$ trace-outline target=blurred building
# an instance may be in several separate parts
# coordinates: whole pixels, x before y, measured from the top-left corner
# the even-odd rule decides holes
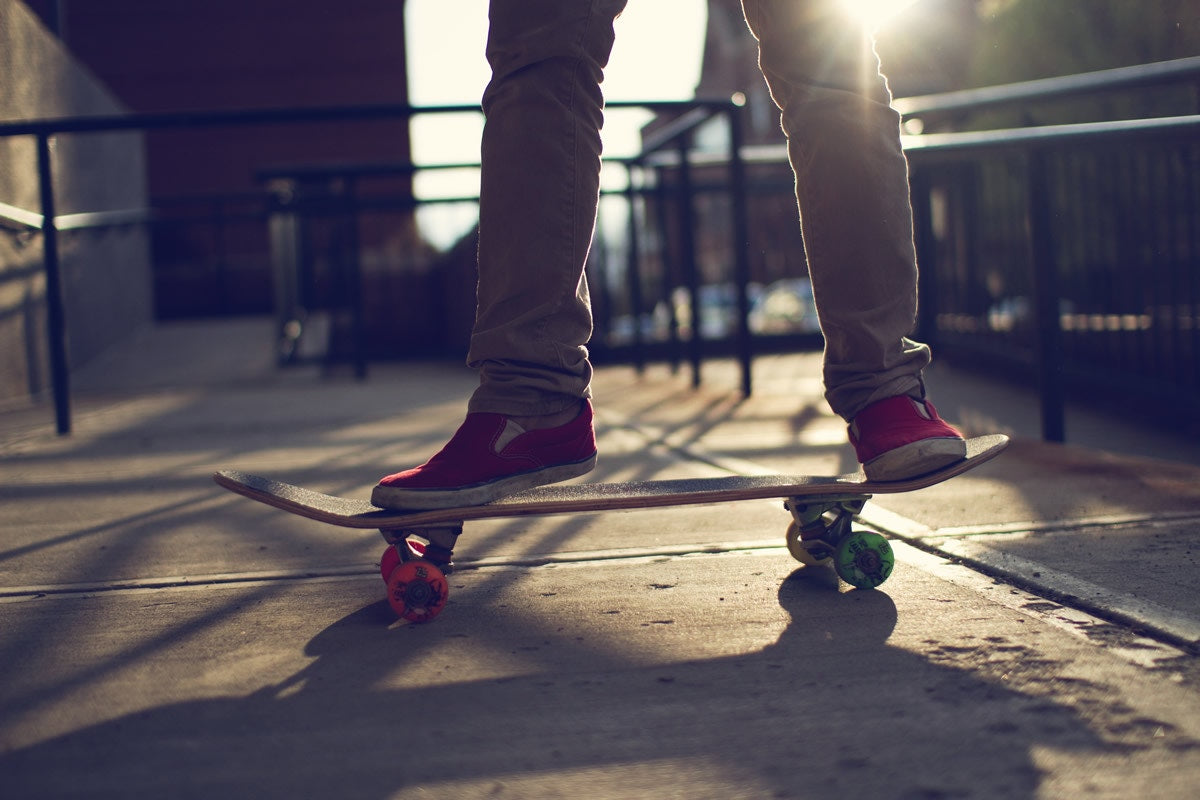
[[[393,104],[407,103],[404,3],[393,0],[306,0],[303,4],[286,0],[26,0],[78,61],[134,114]],[[263,214],[264,169],[284,178],[289,169],[309,172],[288,189],[323,198],[344,192],[347,183],[330,170],[314,177],[311,170],[349,164],[409,162],[410,151],[407,121],[394,120],[209,127],[150,131],[145,135],[148,201],[161,215],[152,229],[157,309],[160,317],[255,312],[272,308],[271,243]],[[418,245],[409,213],[366,224],[354,233],[364,259],[386,273],[390,257],[403,258]],[[328,216],[307,227],[307,249],[316,265],[318,287],[327,283],[328,262],[347,234]],[[411,201],[411,177],[393,173],[385,190],[392,200]],[[402,272],[408,264],[389,265]]]

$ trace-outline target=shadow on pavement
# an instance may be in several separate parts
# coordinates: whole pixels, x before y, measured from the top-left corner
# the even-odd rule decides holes
[[[620,651],[579,658],[590,645],[566,634],[540,652],[537,675],[453,683],[451,664],[446,684],[399,690],[385,685],[399,664],[415,663],[453,632],[432,626],[396,628],[385,603],[374,603],[337,621],[307,643],[311,664],[284,681],[248,695],[163,705],[0,756],[0,779],[10,797],[387,797],[437,791],[447,796],[657,796],[1035,797],[1040,783],[1032,749],[1101,750],[1107,747],[1072,710],[1043,693],[1025,693],[888,644],[897,622],[897,607],[884,591],[838,592],[827,570],[798,570],[782,583],[777,599],[791,620],[777,641],[760,650],[729,657],[649,665],[625,662]],[[485,604],[470,610],[484,630],[520,629],[520,611]]]

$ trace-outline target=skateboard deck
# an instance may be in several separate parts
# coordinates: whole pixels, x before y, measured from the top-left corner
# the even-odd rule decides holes
[[[428,527],[484,519],[715,503],[796,496],[814,498],[838,495],[866,495],[907,492],[935,485],[965,472],[998,455],[1008,444],[1008,436],[991,435],[968,439],[966,459],[941,470],[916,478],[891,482],[870,482],[860,473],[837,476],[801,476],[787,475],[737,476],[616,483],[586,483],[545,486],[515,494],[487,504],[436,510],[384,510],[365,500],[337,497],[233,469],[214,473],[214,481],[226,489],[296,515],[345,528],[392,530]]]
[[[543,486],[482,505],[433,510],[386,510],[359,499],[338,497],[236,470],[221,470],[212,477],[223,488],[293,514],[344,528],[380,530],[392,548],[384,555],[382,569],[396,613],[418,622],[433,617],[441,607],[414,615],[412,603],[397,603],[391,574],[405,567],[408,579],[398,583],[409,592],[418,572],[436,573],[441,583],[433,589],[444,605],[445,582],[440,570],[450,566],[453,547],[464,523],[475,520],[717,503],[757,499],[784,498],[794,518],[786,539],[791,553],[806,564],[867,558],[867,575],[853,565],[834,564],[840,576],[863,589],[881,584],[891,567],[889,560],[882,575],[869,552],[890,558],[890,548],[879,534],[852,531],[849,524],[871,495],[908,492],[932,486],[973,469],[1000,454],[1009,443],[1007,435],[990,435],[967,439],[967,458],[940,470],[915,478],[889,482],[871,482],[861,472],[838,476],[763,475],[644,481],[623,483],[584,483]]]

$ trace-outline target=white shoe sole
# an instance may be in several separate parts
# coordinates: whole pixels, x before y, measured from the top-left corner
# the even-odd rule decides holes
[[[863,465],[863,470],[868,480],[880,482],[896,481],[919,477],[938,470],[960,461],[966,457],[966,445],[963,439],[946,437],[925,439],[896,448],[881,455]]]
[[[371,503],[379,507],[394,510],[434,510],[486,504],[513,494],[540,486],[564,481],[589,473],[598,462],[595,453],[586,460],[513,475],[494,481],[478,485],[448,489],[410,489],[378,485],[373,490]]]

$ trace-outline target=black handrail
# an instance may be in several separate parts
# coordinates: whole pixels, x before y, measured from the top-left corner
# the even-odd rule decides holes
[[[148,221],[154,216],[151,209],[135,209],[60,217],[56,215],[50,140],[55,135],[253,125],[408,119],[419,115],[469,113],[482,113],[478,105],[413,106],[397,104],[371,104],[346,106],[100,115],[35,119],[0,122],[0,137],[34,136],[37,147],[40,202],[40,212],[5,213],[0,207],[0,218],[23,229],[42,231],[43,269],[46,280],[48,343],[57,432],[62,436],[71,432],[69,369],[66,347],[66,326],[58,248],[58,232],[68,227],[79,228]],[[676,101],[628,101],[608,103],[610,109],[637,108],[660,112],[705,109],[710,116],[732,105],[728,100],[699,99]]]
[[[0,137],[34,136],[37,148],[41,214],[18,209],[10,214],[0,207],[0,219],[20,229],[43,231],[43,264],[47,288],[47,321],[58,433],[70,432],[69,390],[57,239],[58,231],[150,221],[153,211],[134,209],[56,216],[49,138],[61,134],[360,120],[408,119],[422,114],[481,113],[478,105],[412,106],[391,104],[349,106],[103,115],[0,122]],[[1114,90],[1177,83],[1200,78],[1200,57],[944,94],[896,99],[894,105],[903,115],[936,114]],[[913,160],[938,160],[1003,149],[1032,152],[1046,146],[1079,141],[1168,138],[1188,134],[1200,128],[1200,115],[1153,120],[1089,123],[974,133],[947,133],[905,138],[905,150]],[[649,156],[684,141],[697,126],[720,114],[728,114],[731,127],[729,163],[736,270],[741,288],[748,281],[744,162],[781,158],[783,148],[741,148],[739,106],[727,100],[700,99],[688,101],[633,101],[609,103],[609,109],[630,108],[680,112],[681,117],[648,139],[642,156],[629,162],[631,168],[649,164]],[[743,318],[739,333],[744,392],[749,393],[750,338]],[[691,158],[684,147],[680,160]],[[740,300],[745,317],[745,296]]]
[[[930,95],[904,97],[893,100],[893,107],[905,117],[979,110],[1004,105],[1054,100],[1091,94],[1157,86],[1200,80],[1200,56],[1028,81],[1005,85],[963,90]]]
[[[1033,362],[1040,391],[1042,437],[1045,441],[1065,441],[1065,397],[1063,352],[1059,318],[1060,296],[1054,252],[1054,219],[1047,182],[1047,154],[1085,145],[1091,147],[1142,142],[1181,141],[1200,133],[1200,114],[1175,117],[1061,125],[978,132],[936,134],[904,137],[905,152],[914,170],[914,194],[929,190],[920,171],[930,166],[986,156],[1014,154],[1024,158],[1028,245],[1031,270],[1032,306],[1037,327]],[[920,254],[925,269],[934,267],[931,251]],[[918,242],[924,232],[918,229]]]
[[[904,150],[911,157],[935,159],[939,156],[959,157],[985,151],[994,152],[1000,149],[1019,150],[1051,145],[1060,146],[1085,142],[1092,144],[1117,140],[1126,141],[1145,141],[1175,138],[1200,129],[1200,114],[1172,117],[1054,125],[975,132],[925,134],[903,137]]]
[[[255,109],[211,110],[55,117],[0,122],[0,137],[50,135],[61,133],[84,133],[212,127],[237,127],[249,125],[408,119],[419,116],[464,113],[482,113],[480,105],[445,105],[415,106],[400,104],[361,104],[357,105]],[[676,110],[685,111],[696,108],[720,109],[728,105],[728,100],[699,98],[692,100],[615,101],[606,104],[607,109],[645,109],[657,112]]]

